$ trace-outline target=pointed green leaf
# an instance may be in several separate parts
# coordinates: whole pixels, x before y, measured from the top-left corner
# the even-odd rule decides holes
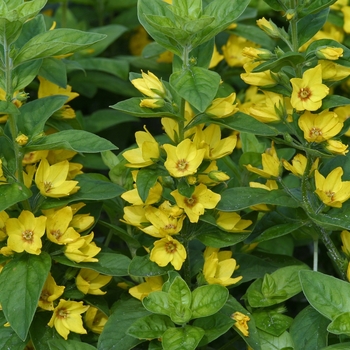
[[[278,224],[273,226],[272,226],[264,231],[264,232],[251,242],[261,242],[273,239],[279,237],[283,236],[296,230],[305,225],[304,224],[303,222],[297,222],[295,223]]]
[[[157,276],[166,274],[169,271],[173,269],[174,268],[170,265],[172,267],[162,267],[158,266],[155,262],[150,261],[149,256],[150,255],[147,255],[143,256],[135,256],[132,260],[129,267],[129,274],[134,276],[143,277]]]
[[[0,17],[4,17],[10,21],[15,21],[19,20],[23,23],[29,19],[35,17],[39,12],[46,4],[47,0],[35,0],[24,2],[20,4],[16,1],[11,1],[6,5],[0,9]]]
[[[181,328],[170,328],[164,332],[162,340],[163,348],[169,350],[192,350],[196,349],[198,344],[202,338],[204,334],[204,330],[198,327],[187,325]]]
[[[338,0],[314,0],[309,2],[299,4],[302,6],[298,6],[297,10],[299,18],[303,17],[309,14],[316,13],[326,8],[327,8],[336,2]]]
[[[168,293],[161,291],[156,291],[152,292],[142,300],[143,306],[149,311],[153,313],[165,315],[169,316],[171,311],[172,306],[169,305],[169,302]]]
[[[48,341],[49,350],[96,350],[96,347],[84,342],[67,339],[67,341],[61,338],[59,339],[52,339]]]
[[[201,67],[191,67],[185,70],[174,72],[170,77],[170,84],[175,91],[183,98],[201,112],[204,112],[212,102],[217,92],[221,78],[216,72],[210,71]]]
[[[24,341],[26,338],[37,307],[41,292],[51,267],[51,257],[46,253],[42,251],[40,255],[23,254],[7,263],[2,271],[0,275],[0,302],[7,320],[20,338]]]
[[[11,184],[4,184],[0,186],[0,211],[4,210],[19,202],[23,201],[31,197],[32,193],[24,184],[17,183],[13,183]]]
[[[106,36],[102,34],[84,32],[72,29],[65,29],[57,29],[37,35],[27,42],[19,51],[14,59],[13,65],[16,66],[24,62],[31,60],[66,54],[78,51],[88,47],[92,44],[105,38]]]
[[[26,344],[27,342],[20,339],[14,330],[10,327],[6,327],[2,326],[1,328],[0,326],[0,348],[2,349],[19,350],[25,350]],[[4,325],[7,321],[2,311],[0,313],[0,325]]]
[[[60,59],[58,59],[53,57],[50,57],[43,59],[43,61],[39,71],[38,75],[55,84],[62,88],[66,88],[67,86],[67,73],[66,64]]]
[[[345,342],[347,343],[343,343],[335,344],[321,349],[324,350],[348,350],[350,347],[350,342]]]
[[[289,328],[293,320],[291,317],[282,314],[272,309],[262,309],[252,314],[255,320],[257,328],[266,332],[274,336],[279,336]]]
[[[38,58],[38,60],[27,62],[21,65],[16,67],[13,71],[13,88],[15,91],[23,89],[29,85],[35,78],[38,74],[39,71],[42,64],[42,60]]]
[[[344,312],[336,317],[329,325],[327,328],[328,332],[335,334],[344,334],[348,336],[350,336],[350,312]]]
[[[261,344],[261,348],[265,350],[293,350],[294,346],[293,341],[289,333],[286,331],[279,336],[277,337],[265,332],[261,331],[259,331],[260,342]]]
[[[4,45],[5,42],[7,45],[11,45],[18,37],[20,35],[23,23],[22,21],[9,21],[8,19],[4,18],[0,18],[0,42]]]
[[[322,110],[333,108],[341,106],[346,106],[350,104],[350,99],[344,96],[335,95],[331,94],[333,95],[326,96],[322,101]]]

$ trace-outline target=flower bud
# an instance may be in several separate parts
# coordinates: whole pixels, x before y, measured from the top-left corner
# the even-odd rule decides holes
[[[24,135],[25,134],[21,134],[14,140],[21,146],[23,146],[27,144],[28,140],[28,136]]]
[[[164,101],[163,99],[142,99],[140,103],[140,107],[142,107],[154,109],[163,107],[165,102]]]
[[[322,59],[332,60],[336,60],[341,57],[343,56],[343,50],[342,48],[334,47],[323,47],[316,50],[316,54],[317,58]]]
[[[262,18],[257,20],[256,22],[260,29],[261,29],[267,34],[272,37],[277,38],[281,37],[277,26],[270,20],[268,22],[264,17]]]
[[[259,49],[252,47],[244,47],[242,51],[243,56],[247,57],[251,59],[262,60],[266,60],[270,59],[274,57],[274,54],[270,51],[266,49]]]
[[[221,171],[210,171],[208,174],[209,178],[215,181],[221,182],[228,181],[230,178],[227,174]]]

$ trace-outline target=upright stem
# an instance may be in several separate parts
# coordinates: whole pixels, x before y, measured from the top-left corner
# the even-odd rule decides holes
[[[313,271],[318,271],[318,239],[314,239],[313,244]]]

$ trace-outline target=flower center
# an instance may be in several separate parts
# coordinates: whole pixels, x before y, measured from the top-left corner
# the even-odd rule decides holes
[[[335,192],[328,190],[330,191],[326,191],[325,194],[329,197],[331,201],[334,201]]]
[[[47,290],[43,290],[40,296],[40,300],[47,302],[48,298],[50,295],[50,294]]]
[[[164,229],[167,230],[169,230],[176,229],[176,225],[172,224],[169,224],[165,225]]]
[[[310,98],[311,94],[311,92],[309,88],[307,87],[305,88],[301,88],[298,94],[298,97],[302,100],[304,101]]]
[[[60,308],[62,309],[59,309],[57,313],[57,317],[61,319],[67,319],[69,315],[69,311],[64,308]]]
[[[186,159],[179,159],[177,162],[176,167],[179,171],[183,171],[187,170],[189,164]]]
[[[24,240],[32,242],[33,240],[33,235],[34,235],[33,231],[29,230],[24,230],[26,231],[22,232],[22,236]]]
[[[184,200],[185,204],[189,207],[193,207],[197,202],[197,198],[194,196],[193,196],[189,198],[186,197]]]
[[[312,127],[309,133],[310,138],[311,137],[315,137],[322,136],[323,132],[322,134],[322,130],[316,127]]]
[[[51,235],[55,237],[57,241],[58,240],[59,240],[62,235],[61,231],[59,229],[57,230],[52,230],[50,231]]]
[[[44,186],[45,192],[49,192],[51,190],[52,186],[52,182],[46,181],[44,181]]]
[[[170,254],[174,254],[177,250],[177,247],[175,243],[171,242],[167,242],[166,244],[165,242],[165,248],[166,252]]]

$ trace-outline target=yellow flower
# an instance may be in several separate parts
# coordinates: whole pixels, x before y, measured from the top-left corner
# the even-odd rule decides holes
[[[108,319],[108,318],[103,312],[98,309],[94,307],[90,306],[88,310],[86,312],[84,318],[85,323],[88,328],[93,332],[99,334],[101,334],[106,323]]]
[[[230,316],[230,317],[236,321],[234,325],[233,326],[237,328],[245,337],[248,337],[249,335],[249,329],[248,322],[250,321],[250,317],[247,316],[240,312],[236,312]]]
[[[79,188],[77,185],[79,181],[71,181],[73,180],[66,181],[68,175],[69,167],[69,161],[63,161],[50,166],[46,159],[42,159],[40,163],[36,172],[35,181],[36,185],[44,197],[49,197],[58,198],[71,195],[79,190]]]
[[[135,133],[136,142],[138,146],[138,148],[126,151],[121,155],[130,163],[126,165],[127,167],[136,168],[146,167],[153,164],[158,160],[159,156],[159,147],[158,143],[148,131],[145,127],[145,132],[139,131]]]
[[[272,52],[266,49],[251,47],[245,47],[242,51],[243,56],[247,57],[252,60],[267,60],[273,58],[273,56]]]
[[[285,160],[282,160],[282,163],[285,169],[292,172],[294,175],[300,177],[304,175],[305,170],[307,163],[307,158],[302,154],[296,154],[292,160],[292,164]],[[317,158],[313,164],[310,170],[310,175],[314,170],[318,168],[319,158]]]
[[[343,28],[346,33],[350,33],[350,6],[343,6],[341,10],[344,16],[344,23]]]
[[[162,290],[163,280],[162,276],[153,276],[151,277],[145,277],[145,282],[142,283],[129,289],[129,294],[130,294],[135,298],[142,300],[152,292],[154,291],[158,291]]]
[[[176,270],[180,270],[184,261],[186,260],[187,255],[185,247],[178,241],[174,239],[169,235],[165,237],[155,242],[154,241],[154,246],[150,254],[150,260],[156,263],[160,266],[163,267],[171,263]]]
[[[175,199],[177,204],[180,208],[183,208],[191,223],[195,223],[199,221],[199,216],[204,214],[204,209],[213,209],[217,205],[221,198],[220,195],[210,190],[203,184],[199,184],[195,189],[191,197],[186,197],[180,194],[178,190],[172,191],[171,194]]]
[[[176,215],[172,214],[167,206],[166,201],[164,207],[164,203],[158,208],[153,207],[149,205],[145,210],[145,215],[147,219],[152,225],[140,229],[144,232],[154,237],[160,238],[164,237],[168,235],[173,235],[178,234],[181,230],[183,225],[183,221],[185,217],[182,209],[175,205],[174,208],[178,208]],[[175,212],[175,210],[172,211]]]
[[[291,104],[296,110],[301,111],[305,110],[310,111],[315,111],[321,107],[322,103],[322,99],[326,97],[329,93],[329,89],[326,85],[322,84],[322,69],[320,64],[315,67],[305,71],[302,78],[292,78],[290,81],[292,85],[293,89],[291,97]]]
[[[221,129],[219,125],[211,124],[203,130],[199,127],[198,127],[195,135],[193,141],[197,148],[201,148],[205,149],[204,159],[215,160],[223,157],[231,153],[234,149],[236,145],[237,141],[237,135],[233,134],[225,138],[221,139]]]
[[[250,60],[241,54],[244,47],[249,46],[257,46],[256,44],[242,37],[234,35],[230,35],[225,45],[222,46],[222,51],[225,59],[228,65],[232,67],[241,67]]]
[[[341,246],[343,252],[349,257],[350,257],[350,232],[346,230],[343,230],[340,235],[341,240],[343,245],[342,244],[342,248]]]
[[[67,301],[61,298],[58,306],[54,310],[54,312],[48,324],[51,328],[55,327],[56,331],[67,341],[68,335],[71,331],[75,333],[82,334],[87,334],[87,331],[84,329],[81,314],[88,310],[89,306],[83,305],[82,301],[78,302],[74,301]]]
[[[263,18],[256,20],[257,26],[269,35],[269,36],[278,38],[280,36],[279,33],[278,28],[271,20],[267,21],[263,16]]]
[[[345,105],[347,106],[341,106],[334,109],[334,111],[338,116],[340,121],[341,121],[344,123],[350,116],[350,105]],[[350,129],[347,131],[346,131],[344,135],[350,137]]]
[[[271,147],[266,150],[262,155],[262,165],[263,169],[262,170],[258,168],[254,167],[250,165],[246,165],[247,170],[257,174],[265,178],[278,177],[280,173],[280,161],[277,155],[274,145],[272,141]]]
[[[78,263],[83,262],[97,262],[98,260],[95,256],[100,252],[101,248],[97,247],[95,243],[91,241],[93,240],[94,234],[92,231],[90,234],[85,236],[82,236],[74,242],[66,244],[64,253],[67,258],[73,261]]]
[[[41,239],[45,232],[46,216],[35,217],[33,213],[27,210],[23,210],[18,218],[11,218],[6,221],[6,231],[8,235],[8,239],[7,244],[8,248],[18,253],[25,251],[30,254],[40,255],[41,251],[42,244]]]
[[[341,155],[345,155],[347,152],[348,154],[348,145],[343,144],[341,141],[333,140],[327,140],[327,142],[326,149],[332,153],[332,154]]]
[[[135,30],[134,34],[130,37],[129,42],[129,49],[132,55],[137,56],[141,56],[143,50],[145,46],[152,42],[149,37],[148,34],[144,28],[140,25]]]
[[[45,211],[42,212],[47,216],[46,226],[46,230],[47,236],[50,241],[59,245],[64,245],[75,241],[80,238],[80,234],[75,231],[73,227],[69,227],[71,221],[73,217],[72,208],[68,206],[53,212]]]
[[[35,172],[36,172],[36,166],[34,165],[27,165],[23,171],[23,175],[24,183],[27,188],[30,188],[32,185],[33,180]]]
[[[266,70],[261,72],[252,72],[254,68],[255,68],[261,64],[261,62],[250,62],[245,64],[244,65],[243,67],[246,72],[247,73],[242,73],[240,76],[243,81],[247,84],[249,85],[262,86],[272,86],[276,85],[276,82],[272,75],[270,70]]]
[[[205,113],[213,116],[217,118],[224,118],[232,115],[238,111],[237,104],[233,104],[236,99],[236,93],[232,93],[228,96],[223,98],[217,98],[213,100],[211,105],[209,106],[205,112]]]
[[[52,273],[49,273],[41,293],[38,305],[42,309],[51,311],[55,309],[54,308],[53,301],[54,301],[60,297],[63,293],[65,288],[65,286],[58,286],[55,281],[51,274]]]
[[[171,176],[178,177],[182,177],[190,175],[196,173],[197,169],[202,162],[205,153],[205,149],[197,149],[196,144],[189,139],[185,139],[176,146],[168,144],[164,144],[163,146],[167,154],[167,158],[164,165],[169,172]]]
[[[243,277],[241,276],[234,278],[231,277],[234,272],[238,267],[236,264],[236,260],[232,258],[232,251],[219,251],[219,248],[207,247],[204,252],[204,259],[203,274],[206,281],[210,284],[218,284],[224,286],[228,286],[236,283],[240,281]]]
[[[322,78],[323,80],[332,81],[337,81],[342,80],[350,75],[350,67],[343,66],[334,62],[325,60],[320,60],[318,63],[321,65],[322,69]]]
[[[36,151],[30,152],[25,154],[22,163],[25,164],[31,164],[36,163],[45,158],[46,158],[49,152],[48,150],[45,150],[41,151]]]
[[[127,206],[123,208],[124,212],[124,214],[123,219],[119,220],[129,225],[135,226],[141,228],[145,223],[149,224],[149,223],[145,215],[145,209],[144,205],[139,205],[135,206]]]
[[[154,185],[154,186],[150,188],[148,196],[145,202],[146,203],[144,203],[139,195],[137,188],[124,192],[121,196],[121,198],[134,205],[140,205],[144,204],[149,205],[156,203],[160,200],[162,195],[163,189],[162,185],[158,182]]]
[[[4,211],[0,211],[0,242],[3,241],[8,238],[6,231],[6,222],[9,218],[9,215]]]
[[[164,87],[161,81],[152,72],[144,73],[141,69],[142,78],[138,78],[131,80],[131,82],[134,86],[137,89],[143,94],[148,97],[155,98],[164,98],[166,94],[165,88]]]
[[[326,178],[318,172],[318,170],[315,171],[315,182],[316,188],[315,193],[318,195],[322,202],[328,206],[339,208],[342,207],[342,203],[346,201],[350,198],[350,181],[340,181],[343,174],[343,170],[341,167],[337,167],[330,172]]]
[[[217,49],[216,45],[214,45],[214,48],[211,60],[208,68],[210,69],[216,67],[220,61],[221,62],[224,58],[224,55],[220,54]]]
[[[319,48],[316,52],[316,56],[321,59],[332,60],[336,60],[341,57],[343,57],[343,49],[338,47],[325,47],[323,48]]]
[[[24,146],[25,145],[28,143],[28,138],[29,140],[28,136],[24,135],[25,134],[21,134],[17,136],[15,140],[20,146]]]
[[[219,211],[218,213],[218,217],[216,220],[217,225],[222,229],[229,232],[249,232],[249,231],[245,229],[252,224],[252,220],[247,220],[241,219],[240,215],[234,212],[225,212]]]
[[[106,294],[106,292],[102,291],[100,288],[108,284],[111,280],[113,276],[108,276],[102,275],[94,270],[83,268],[76,277],[76,285],[78,290],[85,294],[102,295]]]
[[[264,189],[268,191],[270,191],[278,189],[278,185],[276,181],[274,180],[267,180],[265,184],[264,184],[257,182],[249,182],[249,186],[253,188],[259,188]],[[261,211],[266,212],[271,210],[274,206],[270,205],[262,204],[256,204],[258,205],[250,206],[250,209],[257,211]]]
[[[307,111],[301,115],[298,121],[299,128],[304,132],[304,138],[309,142],[315,142],[319,143],[324,141],[330,139],[339,133],[343,127],[343,122],[338,118],[337,114],[328,110],[325,110],[318,114],[314,114],[308,111]]]

